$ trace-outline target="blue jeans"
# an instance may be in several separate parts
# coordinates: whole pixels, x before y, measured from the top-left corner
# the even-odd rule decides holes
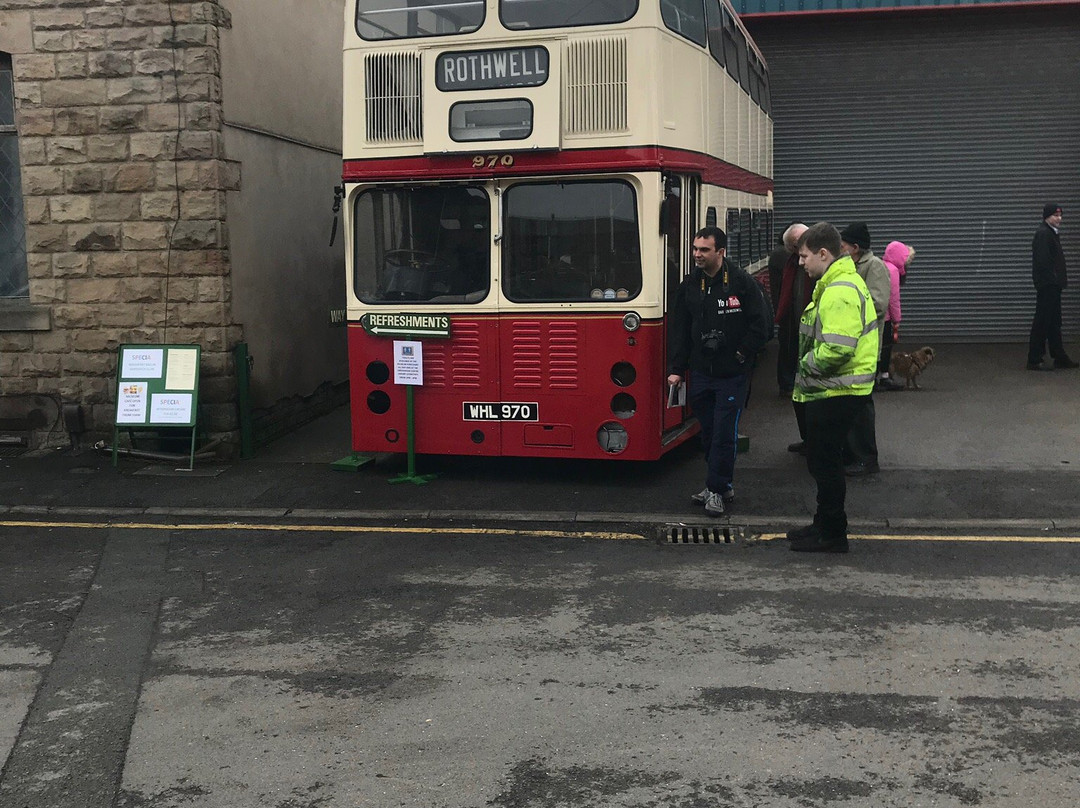
[[[700,425],[707,467],[706,486],[710,491],[721,493],[732,487],[737,444],[739,418],[746,401],[749,379],[745,374],[727,378],[718,378],[698,372],[691,374],[689,385],[689,404]]]

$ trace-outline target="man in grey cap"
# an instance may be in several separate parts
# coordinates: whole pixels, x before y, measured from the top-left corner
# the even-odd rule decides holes
[[[872,298],[879,330],[884,322],[890,298],[890,281],[887,267],[870,249],[871,242],[868,228],[865,222],[853,222],[840,232],[843,251],[855,262],[857,274],[865,281]],[[860,476],[879,472],[878,453],[876,439],[876,417],[872,394],[854,422],[849,433],[845,453],[848,461],[844,468],[846,476]]]
[[[1062,209],[1057,203],[1048,203],[1043,206],[1043,221],[1037,228],[1032,244],[1032,272],[1036,295],[1036,307],[1030,333],[1027,370],[1051,370],[1042,364],[1047,346],[1053,361],[1053,369],[1073,369],[1080,366],[1067,355],[1063,346],[1062,331],[1061,299],[1062,291],[1067,285],[1066,265],[1059,234],[1062,217]]]

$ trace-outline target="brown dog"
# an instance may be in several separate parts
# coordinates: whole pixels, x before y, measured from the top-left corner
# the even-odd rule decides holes
[[[906,387],[912,387],[916,389],[921,389],[916,379],[921,373],[934,359],[934,350],[930,347],[924,347],[918,350],[909,353],[901,352],[894,352],[891,357],[890,364],[890,378],[897,381],[902,378],[906,380]]]

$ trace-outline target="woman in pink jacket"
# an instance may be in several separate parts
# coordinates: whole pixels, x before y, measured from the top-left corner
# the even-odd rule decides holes
[[[898,336],[899,324],[901,319],[900,288],[906,274],[906,267],[913,257],[916,250],[899,241],[892,241],[887,246],[883,256],[883,260],[889,272],[890,280],[890,297],[881,342],[881,351],[878,368],[878,387],[884,390],[903,390],[904,384],[889,379],[889,367],[893,343]]]

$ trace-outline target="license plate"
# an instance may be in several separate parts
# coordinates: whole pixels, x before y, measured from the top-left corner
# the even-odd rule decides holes
[[[538,421],[538,403],[534,402],[463,402],[463,420],[468,421]]]

